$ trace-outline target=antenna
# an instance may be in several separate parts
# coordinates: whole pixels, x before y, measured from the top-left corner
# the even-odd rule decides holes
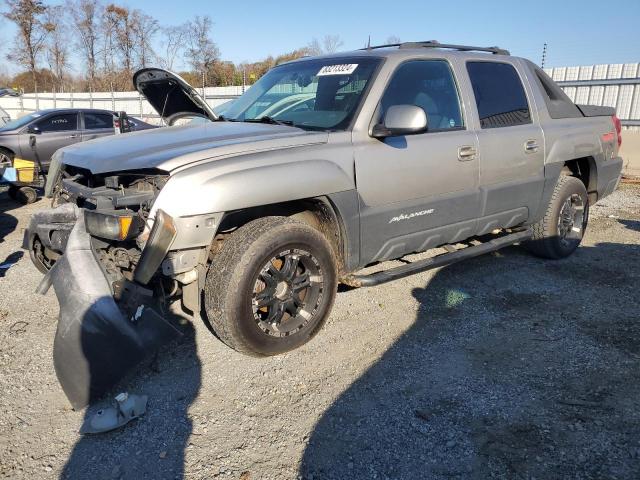
[[[541,67],[542,68],[544,69],[546,60],[547,52],[547,43],[545,42],[543,46],[542,56]]]

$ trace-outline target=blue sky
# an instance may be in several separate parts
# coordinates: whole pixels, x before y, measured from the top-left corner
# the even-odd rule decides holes
[[[195,0],[125,0],[118,3],[145,11],[166,25],[183,23],[196,15],[209,15],[214,21],[213,35],[224,59],[236,62],[258,60],[270,54],[277,55],[305,45],[314,37],[320,38],[327,34],[339,34],[344,40],[344,49],[362,48],[370,34],[373,43],[383,43],[391,34],[400,37],[403,41],[436,39],[442,42],[500,46],[539,63],[544,42],[548,43],[547,66],[580,65],[603,63],[640,62],[640,0],[619,0],[607,3],[593,0],[483,1],[474,0],[440,1],[425,0],[397,1],[322,0],[271,2],[249,0],[230,2]],[[0,24],[0,43],[10,41],[13,28],[6,21]]]

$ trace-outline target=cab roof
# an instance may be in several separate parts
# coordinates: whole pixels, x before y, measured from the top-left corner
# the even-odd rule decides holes
[[[288,63],[307,60],[311,58],[320,59],[329,58],[362,57],[386,58],[391,57],[414,57],[417,55],[428,57],[458,57],[478,59],[485,59],[489,56],[510,56],[510,52],[499,47],[481,47],[462,45],[443,44],[433,40],[424,42],[407,42],[395,44],[372,46],[358,50],[328,54],[314,57],[303,57]]]

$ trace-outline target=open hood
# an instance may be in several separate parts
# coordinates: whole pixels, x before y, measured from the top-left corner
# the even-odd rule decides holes
[[[219,119],[200,94],[180,76],[172,72],[157,68],[144,68],[136,72],[133,77],[133,83],[137,91],[143,95],[166,123],[170,123],[172,118],[180,114],[191,114],[203,116],[213,121]]]

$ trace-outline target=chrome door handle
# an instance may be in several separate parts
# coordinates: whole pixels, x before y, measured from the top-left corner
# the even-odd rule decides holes
[[[525,144],[524,148],[526,153],[534,153],[538,152],[539,148],[539,147],[538,143],[534,140],[530,140],[525,143]]]
[[[458,148],[458,161],[468,161],[476,159],[477,151],[474,146],[462,146]]]
[[[78,138],[78,135],[76,134],[72,135],[71,135],[66,138],[69,138],[71,139]]]

